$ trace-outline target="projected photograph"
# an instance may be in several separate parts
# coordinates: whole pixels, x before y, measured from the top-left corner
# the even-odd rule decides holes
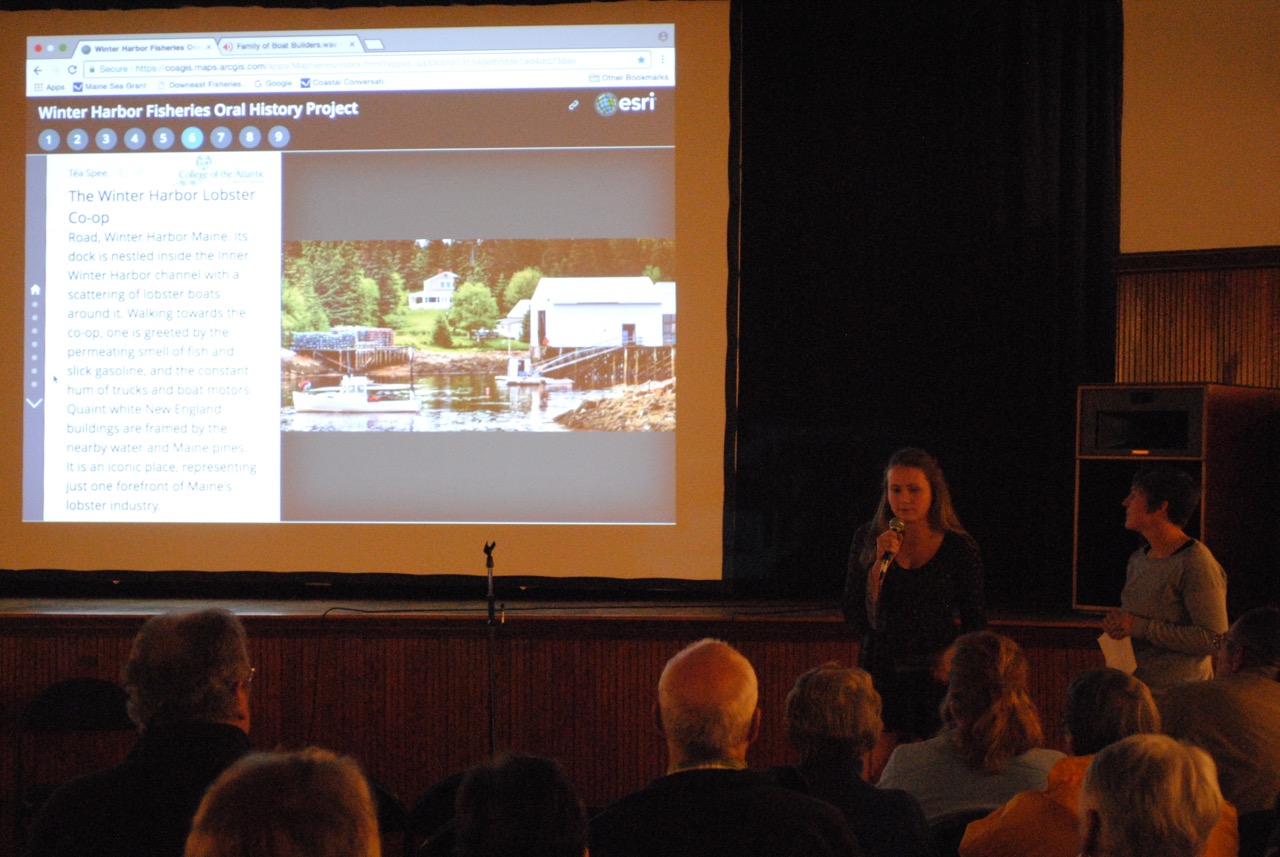
[[[673,239],[536,240],[423,238],[410,241],[305,241],[284,243],[281,306],[281,430],[291,432],[669,432],[675,429],[676,276]]]

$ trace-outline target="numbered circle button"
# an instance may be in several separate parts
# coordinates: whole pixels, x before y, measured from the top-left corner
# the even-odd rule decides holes
[[[57,131],[49,129],[41,132],[38,139],[38,144],[43,151],[55,151],[61,142],[61,136]]]
[[[88,146],[90,139],[86,131],[82,129],[74,129],[68,133],[67,140],[68,147],[74,151],[82,151]]]
[[[152,136],[153,144],[157,149],[164,150],[170,149],[174,144],[176,138],[174,132],[170,129],[166,127],[162,127],[155,130]]]
[[[127,148],[134,151],[141,149],[146,144],[147,138],[146,132],[139,128],[131,128],[126,131],[123,136],[124,143]]]
[[[109,151],[115,148],[118,141],[117,133],[110,129],[102,129],[95,135],[95,142],[98,149],[104,151]]]
[[[239,136],[239,141],[242,147],[248,149],[252,149],[257,147],[261,141],[261,132],[256,128],[252,126],[247,126],[240,131]]]
[[[203,145],[204,139],[204,133],[199,127],[191,126],[183,130],[182,137],[182,144],[186,149],[191,150],[198,149]]]
[[[288,144],[290,140],[290,133],[288,128],[282,125],[278,125],[271,128],[268,132],[268,140],[271,146],[278,148],[282,148]]]
[[[212,146],[218,149],[224,149],[228,147],[234,139],[234,136],[230,129],[224,126],[220,126],[213,129],[209,135],[209,140]]]

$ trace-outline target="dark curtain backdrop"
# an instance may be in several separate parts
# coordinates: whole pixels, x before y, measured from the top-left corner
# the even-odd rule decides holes
[[[1114,359],[1113,260],[1117,253],[1122,26],[1121,2],[1046,3],[1041,0],[959,3],[894,1],[840,5],[741,2],[735,8],[741,79],[740,279],[737,374],[728,556],[738,587],[798,595],[834,595],[841,587],[852,530],[873,513],[885,459],[901,445],[923,446],[941,460],[961,518],[983,547],[990,605],[1063,609],[1070,606],[1074,488],[1075,387],[1112,378]]]

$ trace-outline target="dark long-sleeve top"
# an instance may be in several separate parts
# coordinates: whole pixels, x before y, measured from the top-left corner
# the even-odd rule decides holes
[[[217,723],[186,723],[147,729],[123,763],[63,784],[49,799],[34,822],[27,855],[34,857],[180,857],[193,818],[206,789],[219,774],[251,749],[248,736],[236,726]]]
[[[857,760],[826,756],[805,760],[795,767],[779,769],[784,772],[795,772],[789,779],[783,772],[778,779],[791,786],[798,779],[810,794],[834,806],[844,814],[859,843],[870,857],[936,857],[936,851],[933,837],[919,802],[907,792],[891,789],[880,789],[862,780]]]
[[[877,650],[877,661],[885,665],[890,658],[896,670],[927,669],[932,659],[962,633],[985,629],[982,562],[976,541],[966,534],[946,532],[936,553],[926,564],[907,570],[891,562],[880,591],[879,605],[880,629],[872,632]],[[864,525],[855,535],[851,548],[842,606],[845,617],[855,629],[864,634],[870,630],[865,601],[867,569],[860,560],[864,544],[877,536],[870,525]]]

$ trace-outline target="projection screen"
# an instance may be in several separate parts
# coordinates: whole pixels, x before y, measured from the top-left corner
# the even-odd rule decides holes
[[[4,241],[6,327],[0,358],[20,391],[5,409],[1,567],[11,570],[250,571],[451,575],[484,573],[482,547],[496,542],[503,574],[570,578],[720,580],[725,466],[729,51],[728,2],[618,3],[537,6],[319,10],[207,9],[2,14],[10,73],[4,76]]]

